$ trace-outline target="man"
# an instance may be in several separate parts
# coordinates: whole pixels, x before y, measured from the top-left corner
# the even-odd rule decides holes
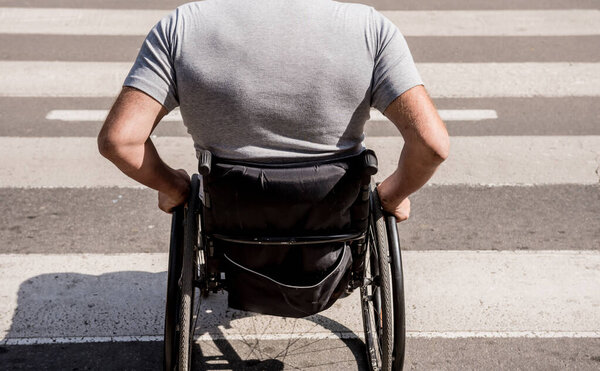
[[[447,131],[425,90],[405,41],[396,26],[372,7],[325,0],[206,0],[181,6],[158,23],[148,35],[98,138],[100,152],[131,178],[159,192],[159,208],[167,212],[186,201],[189,191],[189,175],[183,170],[175,170],[161,160],[150,138],[152,131],[164,115],[177,106],[198,150],[207,149],[218,156],[238,159],[251,158],[260,161],[318,157],[358,151],[362,148],[363,130],[371,106],[380,110],[397,126],[405,141],[398,167],[378,188],[383,207],[401,221],[409,218],[410,206],[409,195],[424,185],[448,154],[449,142]]]

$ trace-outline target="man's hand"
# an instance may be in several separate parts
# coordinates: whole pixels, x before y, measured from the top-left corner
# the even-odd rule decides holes
[[[189,197],[190,187],[190,177],[186,171],[181,168],[174,173],[175,177],[172,183],[176,185],[172,192],[168,193],[160,191],[158,193],[158,207],[163,211],[167,213],[172,213],[174,208],[185,203]]]
[[[394,190],[386,186],[390,183],[385,182],[380,184],[377,188],[378,195],[379,195],[382,208],[387,212],[395,216],[398,222],[404,221],[408,219],[410,215],[410,200],[407,198],[398,201],[394,199]]]

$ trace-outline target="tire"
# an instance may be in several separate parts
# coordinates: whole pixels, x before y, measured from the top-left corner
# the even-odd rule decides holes
[[[198,175],[193,175],[190,193],[187,207],[181,206],[174,210],[172,219],[167,289],[165,320],[163,370],[191,370],[194,322],[192,317],[195,295],[194,282],[196,278],[197,267],[198,221],[199,199],[198,201],[199,183]]]
[[[184,210],[182,206],[175,209],[172,215],[171,235],[170,240],[167,287],[164,334],[163,357],[163,370],[174,370],[176,366],[178,356],[179,340],[178,325],[180,294],[179,281],[181,276],[184,228]]]
[[[394,345],[394,326],[393,319],[392,282],[388,242],[388,235],[385,221],[376,192],[372,191],[370,195],[370,218],[367,242],[365,281],[361,289],[361,303],[366,346],[370,369],[380,371],[392,371]]]
[[[198,198],[199,190],[199,183],[198,174],[193,174],[190,192],[190,196],[185,214],[185,225],[181,276],[179,284],[181,291],[179,309],[179,319],[178,324],[179,330],[178,353],[178,370],[182,371],[191,369],[192,361],[192,349],[194,326],[194,322],[192,316],[195,290],[194,287],[195,275],[197,268],[196,263],[196,259],[198,251],[198,222],[199,202]]]
[[[403,275],[401,252],[396,218],[391,215],[385,216],[386,224],[386,228],[388,235],[392,280],[392,291],[394,294],[392,298],[394,313],[394,333],[393,370],[402,370],[404,364],[406,331],[405,326],[405,309]]]

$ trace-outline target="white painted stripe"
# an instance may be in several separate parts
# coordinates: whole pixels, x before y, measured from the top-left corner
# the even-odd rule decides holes
[[[108,114],[108,110],[50,110],[45,118],[49,120],[55,120],[75,122],[90,121],[104,121]],[[173,122],[182,121],[180,110],[174,110],[165,116],[161,121],[164,122]]]
[[[440,338],[450,339],[467,338],[535,338],[540,339],[548,338],[552,339],[561,338],[600,338],[600,331],[594,332],[507,332],[421,332],[409,331],[405,334],[409,338],[425,338],[429,339]],[[196,335],[193,339],[197,342],[222,340],[235,341],[271,341],[294,340],[324,340],[357,339],[364,340],[364,332],[331,332],[327,333],[293,333],[271,334],[232,334],[228,335],[218,334],[208,334]],[[0,346],[15,346],[63,344],[110,343],[149,342],[156,342],[163,341],[163,335],[154,335],[152,336],[125,336],[103,337],[59,337],[53,338],[49,337],[29,338],[8,338],[0,341]]]
[[[410,337],[482,338],[491,337],[557,338],[565,337],[597,337],[600,332],[600,291],[595,289],[600,285],[600,250],[576,251],[403,251],[408,333]],[[59,342],[130,341],[157,341],[162,333],[166,279],[167,254],[69,254],[65,255],[19,254],[0,254],[0,336],[9,344],[25,344]],[[215,338],[276,340],[283,339],[327,339],[360,337],[362,330],[358,290],[318,316],[300,319],[253,315],[227,309],[226,294],[210,294],[201,307],[202,319],[196,331],[201,341]]]
[[[445,121],[476,121],[494,119],[498,118],[497,112],[494,110],[478,110],[459,109],[455,110],[438,110],[440,117]],[[377,110],[372,109],[370,115],[370,120],[377,121],[390,121],[387,117]]]
[[[48,120],[57,120],[71,122],[75,122],[104,121],[108,114],[108,110],[50,110],[45,117]],[[495,110],[437,110],[444,121],[475,121],[491,119],[497,119],[498,117]],[[179,110],[173,110],[160,121],[165,122],[177,122],[182,121],[181,114]],[[385,116],[376,109],[372,109],[370,113],[370,120],[375,121],[390,121]]]
[[[417,65],[428,90],[433,97],[448,97],[455,98],[478,97],[557,97],[580,96],[600,96],[600,63],[422,63]]]
[[[50,61],[46,62],[30,61],[13,62],[9,61],[0,61],[0,70],[11,72],[0,74],[0,96],[33,97],[116,97],[130,68],[133,63],[107,62],[64,62]]]
[[[159,335],[154,335],[152,336],[123,336],[83,337],[43,337],[21,338],[8,338],[0,341],[0,346],[18,346],[37,345],[60,344],[74,344],[97,343],[103,343],[108,342],[112,343],[145,342],[152,342],[163,341],[163,336]]]
[[[167,10],[141,10],[83,9],[55,8],[0,8],[0,33],[11,34],[34,34],[79,35],[146,35],[155,24],[164,16],[171,12]]]
[[[494,119],[498,118],[497,112],[494,110],[438,110],[440,117],[445,121],[476,121]]]
[[[596,9],[566,9],[564,10],[495,10],[423,11],[385,11],[381,12],[399,27],[405,36],[547,36],[600,35],[600,11]],[[127,10],[36,8],[0,8],[0,33],[21,34],[138,35],[146,35],[152,26],[170,11],[166,10]]]
[[[600,63],[561,63],[423,63],[417,65],[432,97],[532,97],[600,96]],[[86,62],[0,61],[0,70],[11,72],[0,74],[0,96],[29,97],[113,97],[117,95],[132,63],[108,62]]]
[[[511,185],[566,184],[596,184],[600,181],[597,170],[600,166],[600,136],[492,136],[488,137],[452,137],[450,156],[428,184]],[[36,138],[0,137],[0,187],[122,187],[141,187],[121,173],[108,161],[99,155],[95,138]],[[157,137],[155,141],[162,158],[173,167],[186,169],[190,172],[196,172],[197,165],[192,139],[183,137]],[[375,137],[366,139],[365,145],[377,151],[380,169],[375,180],[381,180],[395,170],[403,144],[402,137]]]
[[[478,332],[467,331],[463,332],[407,332],[407,337],[416,338],[447,338],[451,339],[464,338],[600,338],[600,331],[563,332],[541,331],[521,331],[499,332]]]
[[[600,9],[566,9],[564,10],[464,10],[442,11],[393,11],[381,12],[396,24],[404,35],[411,36],[550,36],[600,35]]]
[[[389,121],[389,119],[379,111],[375,109],[371,109],[370,112],[370,120],[375,121]]]

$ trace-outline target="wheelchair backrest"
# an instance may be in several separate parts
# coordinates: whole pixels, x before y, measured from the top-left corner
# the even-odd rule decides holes
[[[204,197],[204,207],[203,214],[205,233],[212,234],[251,237],[257,236],[286,237],[339,234],[365,231],[368,223],[368,193],[370,178],[376,171],[376,158],[372,150],[365,150],[358,154],[316,161],[276,164],[256,163],[213,158],[210,173],[203,177]]]

